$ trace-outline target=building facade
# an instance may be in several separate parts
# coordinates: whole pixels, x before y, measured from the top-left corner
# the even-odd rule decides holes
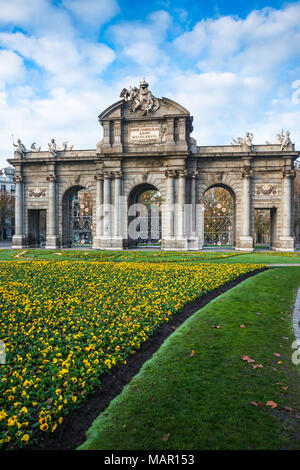
[[[136,240],[129,230],[136,216],[135,205],[145,191],[157,190],[161,196],[160,227],[161,247],[167,250],[199,250],[203,248],[205,236],[205,216],[203,209],[206,196],[213,187],[227,190],[232,200],[232,214],[226,230],[230,230],[230,242],[236,250],[252,251],[254,244],[254,216],[256,210],[267,210],[270,214],[270,249],[288,251],[294,250],[295,242],[293,232],[293,188],[295,172],[293,163],[299,155],[290,140],[289,133],[278,138],[276,142],[263,145],[252,145],[252,134],[246,133],[245,137],[234,139],[230,146],[198,146],[191,136],[193,119],[183,106],[167,98],[154,98],[147,84],[144,80],[138,88],[123,89],[119,100],[100,114],[99,120],[103,128],[103,138],[94,150],[75,150],[64,145],[59,150],[53,138],[49,144],[47,152],[33,147],[29,151],[18,141],[13,159],[8,161],[15,167],[16,204],[15,234],[13,238],[13,247],[18,248],[41,245],[45,239],[46,248],[68,247],[75,243],[91,243],[94,249],[120,249],[129,248],[136,245]]]

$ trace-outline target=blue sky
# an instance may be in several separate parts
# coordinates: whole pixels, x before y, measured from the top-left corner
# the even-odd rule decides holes
[[[225,1],[213,2],[206,1],[160,0],[137,2],[122,0],[0,0],[0,167],[6,164],[5,159],[12,156],[12,136],[21,138],[28,148],[34,142],[44,150],[53,136],[59,144],[66,140],[77,149],[94,148],[103,133],[96,117],[108,106],[118,100],[121,88],[136,85],[145,77],[153,94],[158,97],[166,96],[180,103],[188,109],[194,117],[194,135],[199,145],[225,145],[248,130],[254,134],[254,143],[273,141],[282,129],[291,131],[292,139],[300,149],[300,2]]]

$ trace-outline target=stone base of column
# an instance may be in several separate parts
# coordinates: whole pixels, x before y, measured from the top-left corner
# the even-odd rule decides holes
[[[175,237],[165,237],[162,242],[162,250],[176,250]]]
[[[177,237],[175,243],[177,251],[178,250],[184,250],[182,251],[188,250],[188,241],[187,237]]]
[[[188,241],[188,250],[193,251],[198,251],[203,249],[203,240],[198,237],[194,237],[192,238],[188,238],[187,243]]]
[[[46,243],[45,248],[48,249],[56,249],[58,248],[60,244],[59,243],[59,237],[54,235],[55,236],[47,236],[46,239]]]
[[[239,240],[235,248],[236,251],[253,251],[254,247],[253,241],[253,237],[251,236],[241,236],[240,235]]]
[[[110,250],[122,250],[124,247],[124,240],[120,237],[95,237],[93,241],[93,246],[92,244],[93,249]]]
[[[14,235],[12,238],[12,249],[17,249],[24,248],[25,246],[25,236],[23,235]]]
[[[295,249],[295,241],[293,237],[289,236],[283,236],[279,237],[279,242],[275,250],[278,251],[294,251]]]

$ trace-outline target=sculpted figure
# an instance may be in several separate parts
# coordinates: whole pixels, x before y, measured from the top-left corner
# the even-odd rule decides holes
[[[280,150],[282,151],[292,143],[290,137],[290,132],[288,131],[287,130],[285,134],[283,128],[280,134],[279,132],[276,136],[276,140],[275,144],[278,145],[280,145]],[[272,145],[270,142],[266,141],[267,146],[268,145]]]
[[[247,146],[252,150],[252,146],[253,134],[248,132],[246,132],[243,143]]]
[[[286,133],[281,142],[281,146],[280,150],[282,151],[283,149],[291,144],[290,136],[290,132],[288,131],[286,131]]]
[[[24,157],[26,152],[26,148],[24,144],[22,143],[20,139],[17,139],[17,144],[13,143],[14,147],[16,147],[16,151],[20,153],[21,157]]]
[[[148,88],[148,82],[147,84],[144,79],[140,84],[139,88],[136,87],[132,87],[128,90],[124,87],[119,96],[125,100],[125,101],[130,103],[130,110],[133,112],[140,110],[142,115],[147,115],[150,111],[155,112],[159,108],[160,104],[158,99],[153,96],[151,92]]]
[[[233,139],[231,145],[246,146],[252,151],[253,150],[252,143],[253,138],[253,134],[247,131],[244,138],[240,137],[236,138],[238,139]]]
[[[55,139],[51,139],[50,143],[48,143],[49,152],[53,154],[52,155],[56,156],[57,147],[55,141]]]
[[[39,152],[41,149],[41,147],[38,147],[37,149],[36,144],[35,142],[33,143],[32,143],[30,148],[32,152]]]

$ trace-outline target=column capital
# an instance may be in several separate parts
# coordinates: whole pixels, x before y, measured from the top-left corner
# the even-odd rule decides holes
[[[51,174],[47,176],[46,179],[47,181],[51,182],[55,182],[56,180],[56,176],[53,174]]]
[[[285,169],[285,168],[281,170],[282,176],[282,178],[291,178],[291,179],[295,178],[296,174],[296,171],[293,169]]]
[[[104,178],[104,176],[103,171],[99,171],[94,177],[94,180],[99,181],[99,180],[103,180]]]
[[[115,179],[121,179],[123,176],[122,171],[116,171],[112,173],[114,174],[113,175]]]
[[[245,178],[249,178],[253,177],[253,172],[250,166],[246,166],[243,168],[242,177]]]
[[[16,183],[22,183],[23,181],[23,177],[19,175],[18,176],[14,176],[13,178],[13,182]]]
[[[165,176],[168,178],[172,178],[176,177],[176,170],[166,170],[165,172]]]
[[[178,177],[181,178],[186,178],[188,175],[188,171],[186,170],[179,170],[178,173]]]
[[[103,173],[104,179],[111,179],[112,177],[112,172],[110,171],[104,171]]]
[[[189,177],[193,179],[197,179],[199,175],[199,172],[196,170],[192,170],[188,172]]]

